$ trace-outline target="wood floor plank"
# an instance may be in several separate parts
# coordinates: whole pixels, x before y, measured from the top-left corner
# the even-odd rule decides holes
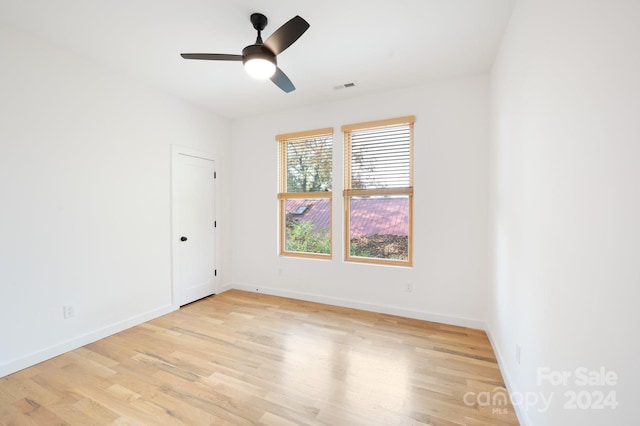
[[[33,425],[67,424],[164,425],[331,425],[438,425],[445,426],[518,425],[512,406],[481,406],[474,400],[465,404],[465,393],[500,392],[505,387],[491,346],[484,331],[253,293],[232,290],[188,305],[179,310],[0,379],[0,424]]]

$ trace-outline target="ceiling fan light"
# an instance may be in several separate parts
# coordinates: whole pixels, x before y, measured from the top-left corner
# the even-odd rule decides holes
[[[258,79],[266,79],[270,77],[274,74],[276,70],[276,66],[274,62],[269,60],[265,58],[260,57],[258,58],[252,58],[246,61],[244,65],[246,72],[252,77]]]

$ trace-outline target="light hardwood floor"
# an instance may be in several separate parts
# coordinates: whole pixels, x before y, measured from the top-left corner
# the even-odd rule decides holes
[[[111,424],[122,425],[340,425],[518,425],[511,405],[487,406],[478,403],[468,392],[496,394],[504,384],[488,339],[483,331],[246,292],[233,290],[195,302],[174,312],[0,379],[0,425]]]

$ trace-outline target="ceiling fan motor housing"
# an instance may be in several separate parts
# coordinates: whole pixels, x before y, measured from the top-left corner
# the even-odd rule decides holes
[[[264,59],[271,62],[275,65],[277,65],[277,61],[276,56],[270,49],[265,46],[261,44],[254,44],[248,46],[244,48],[242,52],[242,56],[243,64],[252,59]]]

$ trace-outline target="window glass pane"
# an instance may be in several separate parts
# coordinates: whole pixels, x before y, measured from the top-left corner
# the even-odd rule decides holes
[[[306,139],[286,141],[287,185],[286,192],[307,192],[330,191],[332,186],[331,182],[332,176],[332,135]]]
[[[382,196],[380,197],[350,197],[350,222],[349,226],[350,240],[350,256],[380,259],[388,259],[405,261],[409,259],[408,252],[409,218],[409,196]]]
[[[294,252],[326,254],[330,254],[331,250],[330,225],[331,223],[331,201],[327,198],[321,199],[289,199],[284,201],[285,207],[285,226],[286,230],[285,239],[285,251]]]
[[[356,130],[351,133],[351,189],[389,188],[410,187],[411,147],[411,133],[409,124],[391,127],[372,129]]]

